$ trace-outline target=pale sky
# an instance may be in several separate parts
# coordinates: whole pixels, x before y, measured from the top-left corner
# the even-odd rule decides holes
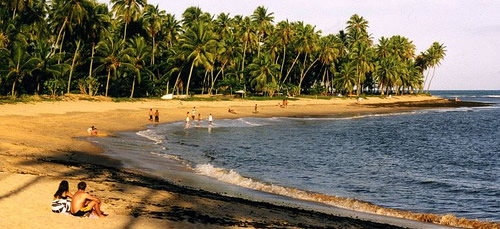
[[[417,48],[418,53],[425,50],[431,46],[432,42],[437,41],[444,44],[447,48],[446,56],[437,69],[431,86],[431,90],[475,89],[500,90],[500,12],[500,0],[376,0],[337,0],[242,0],[180,0],[175,1],[167,0],[148,0],[149,4],[158,5],[168,13],[173,13],[179,21],[185,9],[191,6],[198,6],[204,11],[216,15],[222,12],[228,13],[232,16],[240,14],[245,16],[251,15],[258,6],[265,6],[269,12],[274,12],[275,24],[281,20],[298,21],[314,25],[325,34],[336,34],[339,30],[344,29],[349,18],[356,13],[366,19],[369,23],[369,31],[375,39],[376,44],[381,36],[389,37],[393,35],[402,35],[413,41]],[[97,0],[108,4],[109,0]]]

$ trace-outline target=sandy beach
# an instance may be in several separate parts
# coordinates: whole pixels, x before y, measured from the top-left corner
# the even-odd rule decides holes
[[[250,100],[194,101],[166,100],[144,100],[133,102],[88,101],[72,95],[63,101],[6,104],[0,105],[0,209],[0,228],[88,228],[92,225],[99,228],[235,228],[239,227],[260,228],[395,228],[409,225],[389,225],[382,219],[377,222],[311,211],[230,197],[200,190],[189,189],[136,171],[125,169],[120,161],[112,159],[103,154],[102,149],[78,137],[88,137],[87,128],[93,125],[98,128],[98,137],[112,136],[116,132],[141,130],[151,123],[148,119],[148,109],[159,110],[161,123],[183,120],[186,113],[194,107],[204,120],[210,112],[215,119],[248,117],[309,116],[344,115],[395,112],[440,107],[452,107],[472,105],[462,102],[456,102],[429,96],[397,96],[390,98],[369,97],[360,102],[353,98],[334,98],[330,100],[306,99],[290,100],[287,108],[278,107],[279,100],[256,101]],[[77,183],[82,180],[87,182],[89,192],[103,200],[103,210],[111,216],[100,219],[79,218],[63,214],[55,214],[50,211],[50,202],[59,182],[64,179],[70,181],[70,192],[75,192]],[[499,228],[499,224],[466,221],[452,217],[422,217],[422,221],[430,222],[439,220],[442,225],[484,228]],[[438,226],[434,224],[415,223],[409,226],[418,228]],[[258,104],[258,113],[254,113],[254,104]],[[228,113],[229,106],[235,113]]]

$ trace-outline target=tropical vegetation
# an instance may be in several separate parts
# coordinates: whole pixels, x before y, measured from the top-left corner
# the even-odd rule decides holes
[[[186,94],[230,94],[241,89],[249,94],[274,96],[277,92],[289,95],[312,94],[326,95],[397,94],[421,93],[430,88],[435,72],[446,54],[445,45],[435,41],[429,49],[418,54],[412,41],[404,36],[396,35],[375,40],[368,31],[369,23],[364,17],[355,14],[347,21],[346,26],[336,34],[324,34],[313,25],[303,22],[275,21],[274,14],[261,5],[250,16],[222,14],[213,15],[196,7],[188,7],[179,19],[144,0],[111,0],[111,8],[94,0],[0,0],[0,95],[11,96],[45,94],[54,96],[66,93],[80,93],[92,96],[98,95],[116,97],[157,97],[167,93]]]

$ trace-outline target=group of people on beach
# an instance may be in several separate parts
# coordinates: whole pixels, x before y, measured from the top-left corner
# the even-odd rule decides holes
[[[60,182],[59,187],[55,193],[53,197],[52,206],[52,211],[55,213],[69,213],[74,216],[81,217],[87,216],[89,217],[91,216],[104,217],[108,215],[101,211],[101,208],[102,203],[100,199],[95,197],[91,195],[85,191],[87,186],[85,182],[79,182],[77,186],[78,190],[73,194],[69,191],[69,185],[68,181],[64,180]]]
[[[196,117],[196,107],[193,107],[192,112],[191,110],[191,116],[189,111],[188,111],[185,116],[185,120],[186,126],[189,126],[191,119],[192,121],[197,120],[198,122],[198,126],[202,125],[201,124],[202,119],[201,117],[201,113],[198,113]],[[210,112],[208,119],[209,125],[212,125],[213,123],[213,117],[211,113]]]
[[[153,115],[154,117],[154,121],[155,123],[159,123],[159,112],[157,109],[154,113],[153,110],[152,108],[151,108],[148,113],[149,117],[149,121],[152,122],[153,122]]]

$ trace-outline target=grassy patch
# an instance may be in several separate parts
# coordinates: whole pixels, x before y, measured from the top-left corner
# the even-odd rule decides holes
[[[136,102],[143,101],[142,99],[138,98],[133,98],[123,97],[120,97],[116,98],[112,98],[112,101],[115,102]]]

